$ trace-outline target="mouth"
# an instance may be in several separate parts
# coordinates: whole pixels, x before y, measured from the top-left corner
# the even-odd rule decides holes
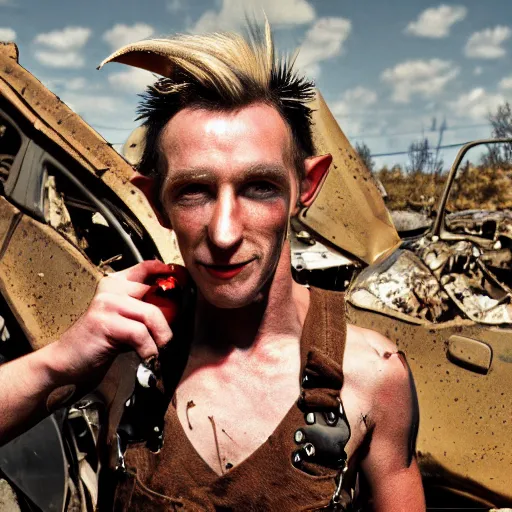
[[[253,258],[244,262],[226,265],[209,264],[201,263],[200,264],[206,271],[210,275],[218,279],[227,280],[232,278],[239,274],[242,270],[248,266],[256,258]]]

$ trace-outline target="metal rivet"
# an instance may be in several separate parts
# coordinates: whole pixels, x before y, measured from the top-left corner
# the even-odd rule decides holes
[[[338,418],[337,419],[337,415],[333,412],[331,411],[326,413],[326,422],[330,425],[332,425],[336,423]]]
[[[315,414],[313,413],[308,413],[306,416],[305,421],[306,419],[306,423],[310,425],[315,423],[316,419]]]
[[[296,443],[302,443],[305,438],[304,432],[300,430],[296,430],[294,438]]]
[[[316,451],[314,445],[310,443],[306,443],[303,448],[308,456],[311,457],[313,457],[314,456]]]

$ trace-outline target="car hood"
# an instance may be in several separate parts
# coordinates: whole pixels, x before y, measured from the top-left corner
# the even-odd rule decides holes
[[[300,221],[335,246],[355,256],[367,264],[371,264],[390,252],[400,244],[400,239],[374,179],[370,172],[363,164],[330,111],[319,91],[313,107],[313,137],[317,154],[331,153],[333,160],[329,172],[319,192],[311,205],[300,212]]]

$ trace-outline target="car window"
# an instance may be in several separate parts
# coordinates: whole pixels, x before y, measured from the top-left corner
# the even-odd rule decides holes
[[[447,211],[451,213],[469,210],[501,211],[512,209],[512,149],[511,144],[503,143],[494,143],[490,144],[482,144],[475,146],[468,150],[457,170],[456,176],[450,192],[447,205]]]
[[[7,179],[11,167],[17,154],[20,150],[22,142],[21,137],[10,121],[5,118],[0,111],[0,183],[3,184]]]
[[[83,251],[94,264],[105,270],[120,270],[136,263],[129,247],[123,241],[118,227],[108,220],[98,207],[98,203],[102,203],[105,208],[111,213],[113,206],[98,199],[92,201],[91,196],[86,194],[68,178],[59,166],[46,161],[45,166],[44,195],[43,202],[45,220],[66,238]],[[136,233],[133,226],[124,225],[122,229],[128,232],[129,238],[136,239],[140,234]]]

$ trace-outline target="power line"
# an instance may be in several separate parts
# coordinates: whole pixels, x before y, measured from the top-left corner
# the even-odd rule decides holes
[[[410,150],[405,150],[407,151],[403,151],[384,153],[372,154],[371,157],[395,156],[400,155],[404,155],[409,154]],[[467,142],[463,142],[461,143],[457,143],[439,146],[439,149],[445,149],[452,148],[461,147],[469,143]],[[420,150],[415,150],[418,151]]]
[[[402,136],[421,135],[425,133],[424,131],[420,132],[409,132],[404,132],[385,134],[379,134],[375,133],[366,135],[365,134],[353,135],[349,135],[348,138],[350,139],[381,138],[389,138]],[[445,129],[445,131],[455,131],[463,129],[470,129],[475,128],[490,127],[489,122],[484,124],[466,125],[462,125],[450,127]],[[427,130],[428,133],[431,130]]]
[[[103,125],[97,124],[93,124],[89,123],[91,127],[92,127],[96,129],[117,130],[118,131],[131,131],[135,129],[133,128],[118,127]]]

